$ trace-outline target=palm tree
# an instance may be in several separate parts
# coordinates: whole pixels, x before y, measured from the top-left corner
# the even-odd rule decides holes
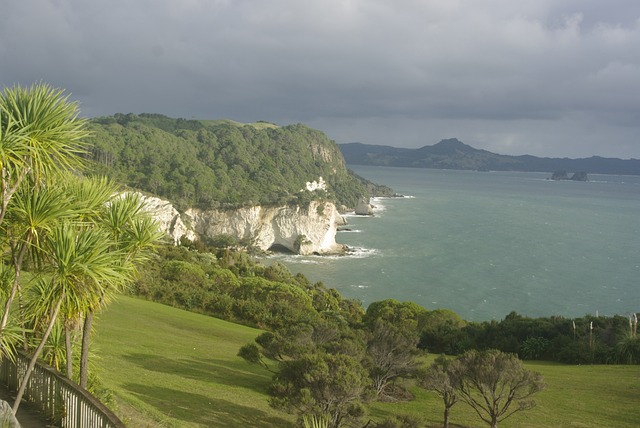
[[[86,121],[78,117],[79,111],[77,103],[69,102],[63,91],[43,83],[39,83],[26,88],[19,85],[13,88],[7,88],[0,96],[0,226],[5,216],[9,203],[19,188],[30,175],[37,184],[46,176],[51,177],[65,171],[81,169],[84,164],[82,156],[85,152],[82,141],[90,134],[86,129]]]
[[[51,186],[30,187],[21,187],[13,200],[11,210],[7,211],[9,221],[3,228],[11,256],[11,264],[13,268],[13,279],[11,287],[5,300],[5,304],[0,324],[0,338],[3,333],[9,320],[12,304],[19,289],[23,263],[27,254],[31,251],[34,259],[39,260],[40,249],[43,241],[54,226],[63,218],[67,218],[74,213],[68,199],[59,187]]]
[[[42,332],[46,329],[49,315],[48,303],[53,297],[49,279],[44,276],[39,276],[25,291],[25,304],[21,311],[21,317],[29,327],[30,331],[35,334],[29,344],[29,349],[35,349]],[[77,319],[70,315],[77,312],[76,308],[68,308],[63,303],[58,318],[43,352],[43,357],[47,364],[61,371],[62,363],[66,363],[66,373],[68,378],[72,379],[72,370],[68,365],[73,363],[71,351],[71,327]]]
[[[86,389],[88,381],[88,361],[91,331],[95,312],[109,302],[113,296],[121,292],[133,280],[138,266],[147,259],[150,252],[163,236],[159,229],[158,225],[145,210],[145,204],[139,194],[131,193],[125,193],[114,198],[108,203],[99,223],[108,233],[114,250],[118,251],[122,256],[119,264],[127,274],[126,280],[104,289],[99,298],[87,304],[83,327],[80,363],[80,386]]]
[[[11,316],[16,295],[21,296],[20,281],[23,265],[29,256],[33,261],[36,292],[28,309],[35,318],[21,317],[24,322],[29,321],[39,341],[21,384],[14,406],[16,412],[33,368],[59,318],[64,319],[67,367],[67,374],[71,377],[70,325],[84,314],[83,348],[81,359],[81,384],[86,387],[89,337],[94,312],[108,302],[111,297],[131,281],[136,268],[161,236],[155,223],[144,212],[140,196],[113,197],[117,188],[105,179],[82,180],[69,178],[69,172],[78,173],[85,165],[83,139],[89,135],[85,120],[78,118],[78,106],[60,91],[40,82],[27,88],[17,86],[0,93],[0,257],[0,271],[4,308],[0,322],[0,353],[9,355],[16,338]]]
[[[118,192],[118,185],[103,177],[79,178],[73,177],[64,182],[65,191],[69,196],[78,214],[78,220],[86,227],[99,227],[102,215],[109,205],[109,201]],[[66,374],[69,379],[73,379],[73,344],[72,335],[74,331],[81,328],[81,320],[92,302],[85,302],[85,307],[63,308],[66,364]]]
[[[82,228],[68,221],[64,221],[54,228],[43,244],[43,248],[50,262],[46,271],[48,284],[46,288],[48,292],[47,298],[41,301],[42,307],[39,312],[47,314],[44,331],[21,382],[13,408],[14,413],[17,411],[29,378],[53,328],[62,307],[82,307],[83,302],[94,300],[96,295],[101,295],[109,285],[122,282],[126,277],[119,262],[122,256],[119,252],[112,249],[107,235],[101,228]]]
[[[45,184],[66,171],[82,169],[83,161],[81,156],[84,152],[82,141],[89,134],[85,126],[85,120],[78,118],[78,108],[76,103],[69,102],[63,91],[42,83],[26,88],[19,86],[5,90],[0,96],[0,251],[9,251],[14,273],[10,290],[7,294],[0,324],[0,353],[6,353],[5,338],[11,307],[19,288],[20,275],[25,257],[30,249],[36,248],[43,232],[53,224],[57,215],[61,215],[65,207],[60,204],[50,205],[52,189]],[[3,220],[14,211],[14,217],[8,226]],[[45,193],[40,192],[44,187]]]

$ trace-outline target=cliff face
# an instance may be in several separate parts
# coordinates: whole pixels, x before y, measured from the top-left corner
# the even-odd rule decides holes
[[[343,252],[345,247],[335,242],[335,237],[338,226],[345,222],[333,203],[323,202],[311,202],[308,208],[294,206],[266,207],[257,206],[232,210],[207,210],[189,209],[181,216],[169,202],[156,198],[146,197],[146,201],[155,218],[160,222],[164,231],[177,243],[183,235],[192,240],[199,236],[211,238],[221,235],[230,235],[240,240],[248,241],[254,246],[266,251],[274,246],[280,246],[299,254],[333,254]]]
[[[180,240],[183,236],[192,241],[198,239],[193,230],[188,227],[182,220],[180,214],[173,206],[170,202],[156,197],[151,197],[140,194],[148,209],[152,214],[154,218],[160,225],[161,230],[172,240],[174,244],[178,244]]]

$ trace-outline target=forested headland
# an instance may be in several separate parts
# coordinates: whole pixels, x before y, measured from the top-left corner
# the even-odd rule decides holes
[[[90,158],[97,163],[93,173],[106,175],[116,181],[172,201],[180,210],[188,207],[209,208],[230,208],[259,205],[271,206],[308,203],[309,199],[323,197],[339,206],[353,208],[361,197],[393,194],[391,189],[371,183],[348,170],[338,146],[323,133],[301,124],[279,126],[264,122],[244,124],[228,120],[215,121],[176,119],[156,114],[116,114],[112,116],[92,119],[88,126],[93,135],[88,139]],[[321,176],[328,188],[324,194],[303,192],[307,182],[317,181]]]

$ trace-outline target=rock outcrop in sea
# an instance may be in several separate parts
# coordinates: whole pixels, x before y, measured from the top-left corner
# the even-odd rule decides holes
[[[303,255],[314,254],[335,254],[345,252],[345,247],[335,241],[337,227],[346,223],[333,203],[313,201],[306,207],[294,206],[265,207],[259,206],[229,210],[212,210],[189,209],[181,214],[167,201],[154,197],[145,196],[144,200],[155,218],[160,222],[162,230],[177,244],[183,236],[192,241],[201,238],[213,238],[223,235],[231,235],[239,241],[249,242],[253,246],[265,250],[275,247],[282,247],[292,252]]]
[[[561,180],[584,181],[588,181],[588,177],[586,171],[578,171],[574,173],[570,178],[565,170],[557,170],[551,175],[551,180]]]
[[[588,181],[588,177],[586,172],[584,171],[579,171],[574,173],[570,180],[577,181]]]
[[[360,199],[359,199],[355,209],[355,214],[358,215],[373,215],[373,207],[370,202],[368,198],[362,198]]]
[[[551,177],[551,180],[568,180],[569,178],[566,170],[557,170],[555,171],[554,171]]]

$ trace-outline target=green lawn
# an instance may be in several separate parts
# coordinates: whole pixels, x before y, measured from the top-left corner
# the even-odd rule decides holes
[[[128,426],[207,427],[289,427],[293,418],[269,407],[265,392],[271,376],[265,369],[246,363],[236,355],[241,346],[251,341],[259,334],[257,330],[150,302],[122,296],[100,316],[94,338],[95,346],[93,353],[100,356],[98,362],[100,377],[104,385],[115,393],[119,407],[117,412]]]
[[[525,363],[526,368],[543,373],[548,388],[535,396],[536,407],[529,411],[517,413],[499,425],[503,428],[554,428],[569,427],[592,428],[619,428],[640,426],[640,366],[599,365],[585,366],[575,366],[541,362]],[[421,419],[429,426],[441,425],[443,408],[442,403],[437,396],[419,389],[412,389],[416,397],[415,401],[400,403],[376,403],[371,406],[371,415],[385,417],[395,413],[411,415]],[[472,409],[463,403],[458,403],[452,409],[450,423],[467,427],[486,427]]]
[[[235,355],[240,347],[260,334],[257,330],[145,301],[122,296],[100,316],[95,336],[94,354],[99,355],[100,376],[105,386],[114,391],[119,407],[117,412],[130,427],[292,427],[294,418],[269,407],[265,391],[271,376],[263,369],[246,363]],[[517,414],[503,423],[500,427],[594,427],[640,427],[640,366],[571,366],[547,363],[528,363],[527,368],[542,372],[548,385],[547,389],[537,395],[537,407],[530,411]],[[408,414],[421,419],[428,427],[441,423],[442,405],[435,395],[415,389],[416,398],[413,402],[375,403],[370,408],[371,417],[378,419],[394,414]],[[452,409],[451,423],[467,427],[483,427],[481,421],[468,407],[460,403]]]

